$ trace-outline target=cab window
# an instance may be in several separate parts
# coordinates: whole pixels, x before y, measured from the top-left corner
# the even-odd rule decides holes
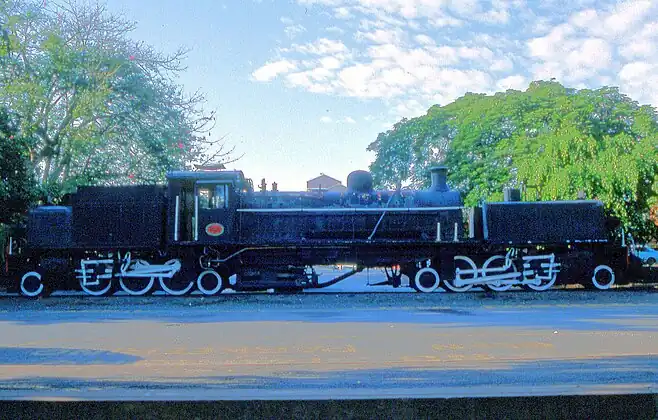
[[[222,209],[228,207],[229,191],[228,185],[226,184],[205,183],[197,185],[197,194],[199,202],[199,208],[204,209]]]

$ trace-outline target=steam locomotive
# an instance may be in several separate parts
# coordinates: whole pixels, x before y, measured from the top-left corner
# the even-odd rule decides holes
[[[431,185],[427,190],[374,191],[371,173],[357,170],[348,175],[346,192],[311,192],[257,191],[241,171],[178,171],[167,174],[167,184],[111,187],[81,186],[66,205],[43,205],[30,211],[25,232],[9,237],[2,280],[9,289],[31,298],[48,295],[57,290],[81,290],[92,296],[107,296],[119,291],[138,297],[160,289],[169,295],[181,296],[197,291],[204,295],[216,295],[229,288],[238,291],[294,291],[331,286],[367,268],[380,268],[386,272],[386,280],[377,284],[411,288],[427,294],[441,288],[449,292],[465,292],[477,286],[500,292],[517,287],[537,292],[548,290],[557,283],[579,283],[602,291],[623,282],[630,265],[629,251],[613,220],[606,216],[602,202],[593,200],[543,202],[521,201],[519,190],[506,189],[503,202],[483,202],[477,207],[465,207],[459,192],[447,188],[447,167],[437,166],[430,169]],[[356,268],[327,281],[320,281],[317,267],[350,263]]]

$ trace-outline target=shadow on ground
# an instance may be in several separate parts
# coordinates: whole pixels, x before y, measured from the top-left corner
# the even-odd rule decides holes
[[[651,356],[622,356],[609,358],[576,360],[555,360],[483,363],[484,369],[460,369],[448,364],[442,368],[402,368],[347,370],[326,372],[312,371],[292,371],[267,375],[194,376],[188,379],[162,378],[152,382],[147,381],[30,377],[0,381],[0,399],[17,397],[23,395],[30,397],[66,395],[84,399],[115,396],[119,399],[139,399],[161,395],[170,395],[167,399],[181,397],[185,399],[237,399],[240,394],[274,399],[303,393],[311,398],[322,398],[332,395],[336,398],[347,398],[353,393],[375,397],[381,396],[412,397],[453,395],[453,390],[462,390],[467,397],[469,388],[485,390],[487,396],[498,396],[498,389],[515,389],[518,395],[533,395],[541,389],[548,390],[563,387],[588,388],[611,385],[637,393],[658,391],[658,358]]]
[[[632,299],[619,295],[619,299],[606,298],[594,304],[564,301],[526,302],[515,305],[498,304],[495,300],[475,305],[444,300],[417,304],[409,300],[397,299],[397,305],[377,305],[376,298],[367,303],[360,300],[358,305],[340,304],[331,295],[322,300],[314,296],[307,299],[289,298],[285,301],[280,298],[266,304],[257,300],[246,306],[207,304],[193,304],[196,299],[192,299],[183,306],[178,299],[156,298],[156,303],[150,300],[114,299],[118,304],[106,307],[101,300],[97,306],[90,304],[86,308],[61,306],[47,307],[25,307],[20,310],[0,310],[0,321],[31,325],[48,325],[85,322],[101,323],[147,321],[169,324],[187,324],[253,322],[359,323],[376,323],[417,324],[447,328],[518,327],[524,328],[613,331],[641,331],[658,332],[658,294],[648,294]],[[287,304],[281,307],[277,301],[282,301]],[[326,303],[336,302],[334,306]]]
[[[143,360],[141,357],[123,353],[107,351],[82,349],[58,348],[7,347],[0,347],[0,365],[69,365],[118,364],[128,364]]]

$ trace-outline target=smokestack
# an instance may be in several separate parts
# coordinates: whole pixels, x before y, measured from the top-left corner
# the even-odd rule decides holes
[[[430,168],[431,176],[431,186],[429,190],[439,192],[445,192],[449,191],[447,184],[447,172],[448,168],[445,166],[435,166]]]

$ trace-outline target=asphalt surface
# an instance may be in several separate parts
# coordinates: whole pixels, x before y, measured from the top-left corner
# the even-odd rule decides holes
[[[232,294],[211,298],[60,297],[34,301],[8,297],[0,298],[0,399],[99,399],[103,400],[242,399],[438,397],[654,393],[658,387],[658,293],[651,291],[584,292],[571,290],[542,293],[502,293],[490,298],[482,293],[454,294],[441,293],[315,294],[292,295]]]

